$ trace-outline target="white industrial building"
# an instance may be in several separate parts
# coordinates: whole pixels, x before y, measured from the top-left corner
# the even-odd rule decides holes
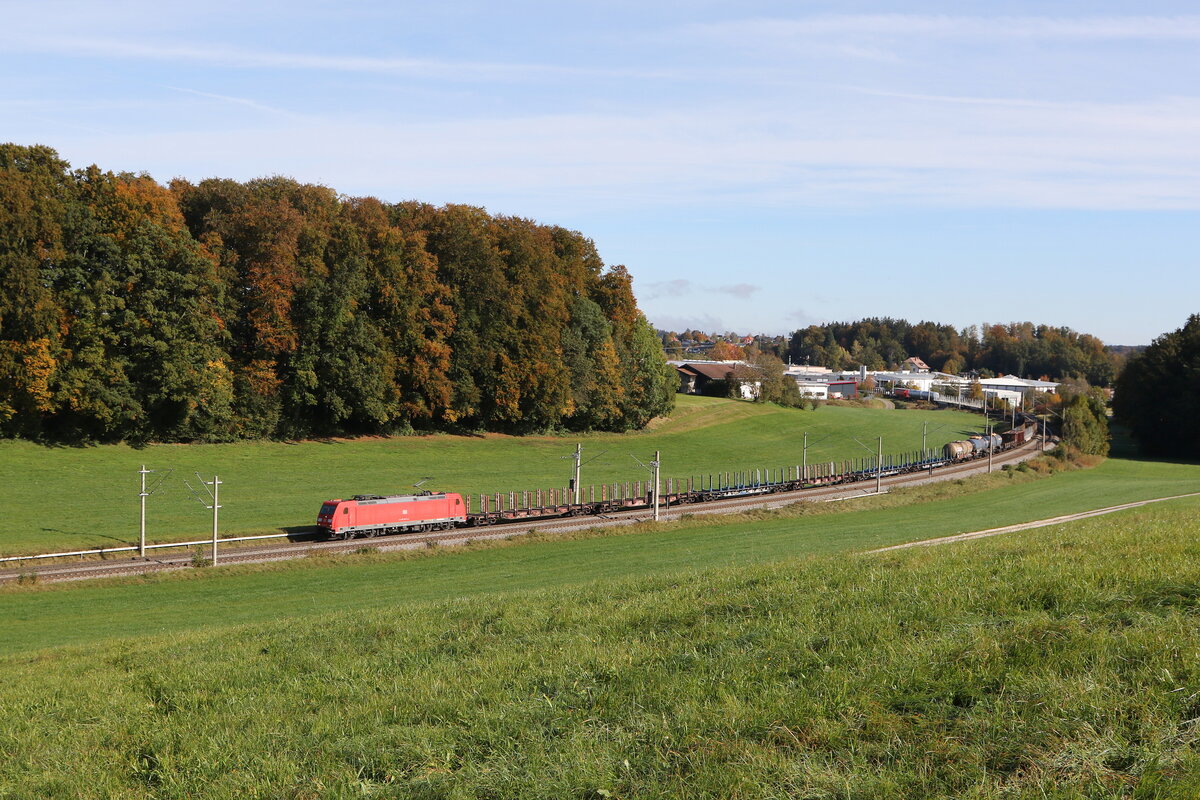
[[[824,367],[802,366],[789,366],[785,373],[795,380],[802,395],[812,397],[826,397],[829,393],[828,385],[855,381],[861,384],[868,376],[873,379],[878,391],[887,392],[900,387],[935,393],[938,397],[961,399],[968,399],[973,384],[978,383],[986,398],[992,402],[1000,400],[1019,406],[1027,396],[1035,392],[1056,393],[1059,384],[1055,382],[1025,379],[1010,375],[995,378],[977,379],[929,370],[919,359],[910,359],[904,363],[910,368],[897,371],[869,371],[864,368],[854,371],[836,372]]]

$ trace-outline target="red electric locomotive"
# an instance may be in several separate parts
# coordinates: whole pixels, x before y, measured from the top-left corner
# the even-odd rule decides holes
[[[466,508],[461,495],[449,493],[426,493],[418,495],[381,496],[377,495],[358,495],[349,500],[338,499],[326,501],[318,512],[317,525],[329,538],[346,540],[353,538],[405,532],[418,532],[447,529],[466,523]]]

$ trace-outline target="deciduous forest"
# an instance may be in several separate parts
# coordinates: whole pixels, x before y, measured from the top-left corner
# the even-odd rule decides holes
[[[592,242],[577,232],[471,207],[342,197],[329,188],[277,177],[244,182],[219,179],[161,185],[147,176],[71,168],[50,147],[0,146],[0,434],[58,442],[123,441],[219,441],[243,438],[294,438],[426,430],[488,430],[521,433],[559,429],[625,430],[641,427],[673,405],[675,383],[654,331],[637,308],[625,267],[605,267]]]

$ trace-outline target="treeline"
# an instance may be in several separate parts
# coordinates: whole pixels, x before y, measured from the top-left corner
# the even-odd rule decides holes
[[[961,330],[949,325],[924,321],[915,324],[891,318],[870,318],[854,322],[814,325],[794,332],[790,337],[756,337],[753,344],[743,346],[735,352],[751,356],[753,350],[770,353],[795,364],[810,364],[838,370],[856,368],[863,364],[870,370],[894,369],[911,357],[918,357],[934,370],[958,374],[971,369],[996,375],[1013,374],[1023,377],[1082,378],[1092,385],[1108,386],[1113,383],[1125,356],[1111,351],[1096,337],[1063,327],[1038,325],[1028,322],[967,327]],[[665,333],[662,340],[669,355],[682,354],[699,335],[695,330],[681,334]],[[726,358],[736,346],[725,338],[707,351],[719,350]]]
[[[675,377],[664,362],[656,335],[637,307],[624,267],[605,268],[592,242],[576,232],[467,207],[340,197],[331,189],[286,179],[175,181],[165,188],[146,176],[71,169],[52,149],[0,144],[0,434],[58,441],[195,441],[385,433],[415,429],[495,430],[519,433],[557,429],[622,430],[641,427],[673,404]]]
[[[1200,314],[1192,314],[1180,329],[1162,335],[1141,352],[1132,356],[1117,385],[1113,403],[1114,418],[1127,427],[1142,452],[1150,455],[1192,459],[1200,458]]]

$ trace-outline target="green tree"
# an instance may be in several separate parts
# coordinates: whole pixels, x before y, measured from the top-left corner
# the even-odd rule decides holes
[[[10,435],[39,436],[46,421],[58,408],[52,387],[63,355],[61,348],[63,313],[51,287],[65,253],[63,226],[71,200],[72,187],[67,177],[68,165],[50,148],[4,144],[0,146],[0,433]]]
[[[460,425],[521,432],[567,427],[618,430],[641,426],[673,405],[675,373],[665,365],[657,336],[637,308],[629,272],[620,266],[606,269],[592,242],[576,232],[465,206],[385,205],[372,198],[341,198],[331,189],[276,176],[243,183],[217,179],[162,187],[146,176],[107,173],[96,167],[73,172],[51,149],[2,145],[0,160],[0,434],[80,440],[193,440],[370,432]]]
[[[676,371],[665,359],[653,328],[639,311],[632,324],[627,340],[620,342],[617,349],[620,359],[624,388],[622,407],[622,427],[640,429],[656,417],[669,413],[674,406],[676,389],[678,382]]]
[[[786,374],[786,367],[780,359],[771,354],[760,353],[751,362],[756,374],[754,378],[760,382],[760,392],[757,399],[762,402],[770,402],[789,407],[803,407],[804,401],[795,380]]]
[[[571,322],[562,335],[563,360],[570,374],[572,402],[569,420],[572,428],[605,430],[620,425],[622,418],[621,403],[625,389],[621,376],[617,352],[612,340],[612,325],[595,302],[585,297],[576,297],[571,306]]]
[[[1063,414],[1063,441],[1083,453],[1095,455],[1107,455],[1109,448],[1109,432],[1106,414],[1102,403],[1086,395],[1075,395],[1065,407]]]
[[[397,395],[397,420],[401,426],[429,427],[447,421],[453,387],[449,374],[452,353],[448,340],[454,329],[455,319],[450,303],[450,290],[437,276],[437,261],[426,251],[423,232],[406,232],[391,219],[393,211],[372,198],[349,200],[346,211],[361,230],[367,244],[368,296],[366,304],[385,342],[389,356],[385,369],[391,373]]]
[[[144,413],[123,438],[146,440],[224,440],[231,436],[232,398],[226,352],[228,335],[215,311],[216,265],[188,233],[171,194],[148,177],[110,176],[91,182],[90,191],[98,216],[104,220],[104,232],[117,247],[118,296],[122,299],[122,313],[111,318],[117,345],[134,396]]]
[[[359,228],[342,218],[332,228],[320,269],[311,267],[295,295],[294,308],[298,320],[296,347],[287,360],[288,409],[290,422],[287,430],[294,435],[350,433],[373,433],[387,430],[398,414],[398,395],[395,385],[394,363],[380,329],[366,307],[370,295],[368,246]]]
[[[1200,314],[1192,314],[1182,328],[1159,337],[1143,352],[1130,358],[1117,382],[1113,404],[1115,419],[1127,427],[1143,452],[1152,455],[1188,458],[1200,458]]]

